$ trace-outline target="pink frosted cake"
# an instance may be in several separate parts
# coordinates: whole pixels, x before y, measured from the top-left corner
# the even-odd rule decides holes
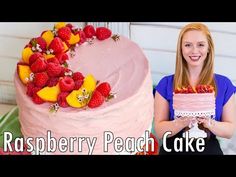
[[[189,137],[203,137],[203,138],[207,137],[207,133],[204,131],[199,129],[197,123],[196,118],[205,118],[210,119],[215,117],[215,94],[212,86],[204,85],[198,85],[195,89],[190,87],[175,90],[175,92],[173,96],[173,103],[174,115],[175,119],[177,118],[184,117],[188,117],[193,119],[193,121],[192,125],[189,125]]]
[[[153,106],[152,83],[149,64],[145,56],[139,46],[130,40],[123,36],[113,35],[108,31],[102,32],[106,28],[101,29],[101,34],[98,34],[98,29],[94,31],[93,26],[88,26],[81,30],[77,29],[77,33],[72,30],[76,29],[70,25],[66,24],[66,30],[59,32],[61,28],[65,28],[65,24],[59,23],[54,26],[57,31],[42,33],[41,37],[45,39],[47,46],[42,50],[38,46],[38,52],[43,53],[47,66],[45,70],[44,64],[37,64],[36,70],[32,65],[40,59],[33,59],[32,55],[35,51],[32,46],[27,45],[22,54],[22,61],[18,64],[18,68],[15,76],[16,98],[19,109],[19,116],[22,133],[25,138],[31,137],[33,138],[42,137],[46,139],[48,129],[52,134],[50,135],[58,140],[63,137],[68,139],[72,137],[76,137],[93,138],[97,138],[92,154],[117,154],[112,143],[108,147],[108,152],[104,152],[104,132],[109,131],[113,133],[114,138],[120,137],[124,140],[128,137],[133,137],[136,139],[143,136],[145,131],[150,129],[153,117]],[[74,145],[74,152],[67,151],[63,153],[57,149],[53,154],[88,154],[89,150],[87,143],[82,143],[82,151],[78,151],[79,142],[75,140]],[[61,39],[62,44],[57,43],[52,47],[52,42],[57,36]],[[64,58],[55,51],[60,50],[61,46],[63,52],[67,54]],[[52,66],[47,63],[58,63],[59,60],[61,70],[57,68],[58,64]],[[106,83],[102,91],[98,89],[100,83]],[[68,33],[68,27],[72,31],[73,39]],[[58,58],[56,62],[53,58]]]

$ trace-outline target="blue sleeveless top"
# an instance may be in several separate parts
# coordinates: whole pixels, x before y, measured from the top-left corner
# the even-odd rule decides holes
[[[215,79],[217,88],[216,105],[216,115],[215,119],[218,121],[221,121],[222,119],[222,115],[223,107],[227,102],[232,95],[236,92],[236,88],[232,83],[229,78],[226,77],[222,75],[216,74],[214,74]],[[168,101],[169,105],[169,110],[170,119],[172,120],[174,119],[173,100],[173,87],[174,75],[171,75],[163,77],[155,88],[155,92],[156,91],[164,98]]]

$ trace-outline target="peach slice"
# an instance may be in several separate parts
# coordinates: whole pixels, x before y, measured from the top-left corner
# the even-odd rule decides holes
[[[96,86],[96,81],[92,74],[90,74],[85,77],[84,82],[80,89],[79,90],[75,90],[70,93],[66,98],[67,103],[72,107],[78,108],[82,108],[82,107],[86,106],[91,98],[92,92],[95,90]]]
[[[55,28],[58,29],[59,29],[66,26],[66,23],[64,22],[59,22],[55,24]]]
[[[26,85],[30,80],[30,74],[33,72],[29,69],[31,68],[27,65],[19,64],[17,66],[17,70],[19,77],[22,82],[22,83]]]
[[[91,92],[95,90],[96,86],[96,80],[92,74],[88,74],[84,79],[84,82],[82,86],[86,88],[87,91]]]
[[[25,63],[29,64],[29,60],[30,56],[34,53],[33,52],[30,47],[27,47],[23,49],[22,54],[22,58]]]
[[[52,31],[50,30],[46,31],[40,36],[46,41],[47,44],[47,48],[49,46],[51,42],[54,38],[54,35]]]
[[[43,54],[43,55],[46,60],[52,58],[54,58],[56,56],[52,54]]]
[[[57,100],[58,95],[60,92],[60,88],[58,83],[56,86],[50,87],[45,87],[37,92],[37,94],[42,100],[50,102],[56,102]]]
[[[63,53],[66,53],[68,50],[69,49],[65,42],[63,42],[64,49]]]
[[[74,35],[72,32],[71,37],[68,42],[70,45],[73,45],[79,42],[80,41],[80,37],[79,34],[75,35]]]
[[[72,107],[77,108],[81,108],[87,105],[88,101],[89,100],[84,97],[84,96],[88,94],[88,96],[90,95],[86,92],[84,92],[84,87],[82,87],[78,90],[75,90],[70,93],[66,98],[66,100],[69,106],[70,105]]]

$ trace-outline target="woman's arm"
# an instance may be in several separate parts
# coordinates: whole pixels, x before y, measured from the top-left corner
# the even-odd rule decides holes
[[[208,128],[209,130],[217,136],[230,139],[234,134],[236,127],[236,110],[235,95],[232,95],[230,99],[228,101],[224,106],[223,109],[222,118],[222,122],[214,121],[213,121],[209,124],[208,120],[204,119],[203,119],[199,122],[202,123],[204,127]]]
[[[164,134],[168,131],[171,131],[171,136],[173,136],[175,135],[184,128],[188,126],[191,120],[192,119],[177,119],[173,121],[170,121],[169,118],[169,105],[168,101],[164,98],[157,92],[156,91],[155,97],[155,101],[154,108],[155,112],[154,116],[155,132],[156,132],[158,137],[161,138],[162,138]]]

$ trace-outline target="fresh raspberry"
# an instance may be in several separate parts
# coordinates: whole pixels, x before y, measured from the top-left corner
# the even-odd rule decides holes
[[[93,94],[88,104],[88,107],[93,108],[100,107],[98,106],[102,105],[105,100],[105,99],[101,93],[98,91],[96,89],[93,93]]]
[[[62,68],[59,64],[53,63],[48,63],[47,68],[47,73],[49,77],[55,77],[59,76],[62,70]]]
[[[36,87],[34,83],[35,82],[31,82],[27,84],[27,89],[26,94],[31,97],[35,94],[40,90],[42,89],[40,87]]]
[[[43,101],[37,94],[34,94],[32,99],[34,103],[39,104],[43,104],[44,103],[44,99]]]
[[[53,63],[60,64],[57,58],[56,57],[52,57],[54,58],[47,59],[48,64],[49,63]]]
[[[40,49],[42,49],[42,51],[45,51],[47,46],[47,44],[45,40],[41,37],[39,37],[31,39],[30,44],[31,44],[33,48],[34,46],[37,50],[37,44],[38,44]]]
[[[29,60],[29,64],[30,66],[39,58],[43,58],[43,56],[40,52],[36,52],[30,56]]]
[[[88,25],[86,26],[85,26],[83,30],[87,38],[91,38],[96,35],[96,33],[94,27],[92,25]]]
[[[44,51],[46,50],[47,44],[45,40],[41,37],[37,37],[39,38],[36,38],[37,44],[39,44],[40,48]]]
[[[68,23],[67,25],[66,23],[66,27],[68,27],[71,31],[73,27],[73,25],[72,24]]]
[[[112,33],[111,30],[105,27],[98,27],[96,30],[96,35],[97,39],[102,40],[104,40],[110,37]]]
[[[43,73],[36,73],[34,78],[34,82],[35,86],[40,87],[41,88],[45,86],[48,81],[49,78],[46,72],[41,72]]]
[[[60,74],[60,77],[69,76],[70,76],[70,73],[72,76],[73,73],[71,69],[70,71],[70,69],[66,67],[62,67],[62,70]]]
[[[111,89],[110,84],[106,82],[104,82],[100,84],[96,89],[98,91],[102,94],[105,98],[109,96]]]
[[[26,94],[31,97],[33,96],[33,89],[35,86],[33,82],[29,82],[26,87],[27,87],[27,89]]]
[[[64,62],[67,60],[69,60],[69,57],[65,52],[62,56],[61,60]]]
[[[83,77],[82,73],[78,72],[76,72],[72,75],[74,76],[72,77],[74,81],[83,80],[84,79],[84,75]]]
[[[37,87],[35,86],[32,91],[33,95],[35,94],[40,90],[42,89],[39,87]]]
[[[80,38],[79,44],[81,45],[82,44],[85,42],[86,42],[86,36],[83,30],[80,30],[78,31],[74,34],[79,34]]]
[[[54,54],[60,53],[64,51],[64,46],[62,41],[59,37],[55,37],[52,41],[49,46],[49,49],[52,49]]]
[[[58,30],[58,35],[62,40],[66,41],[70,39],[71,35],[71,29],[68,27],[63,27]]]
[[[67,104],[66,98],[69,94],[69,92],[62,92],[58,95],[57,99],[57,103],[58,101],[59,106],[64,108],[69,107],[68,102]]]
[[[47,64],[43,57],[41,57],[37,59],[30,67],[31,71],[34,73],[42,72],[46,70],[47,68]]]
[[[84,80],[77,80],[76,82],[75,80],[75,85],[74,90],[79,90],[83,84]]]
[[[59,81],[60,90],[63,92],[69,92],[73,90],[75,85],[74,80],[70,77],[67,76],[65,77]]]
[[[53,77],[55,78],[49,78],[49,79],[46,85],[49,87],[51,87],[56,86],[59,80],[59,78],[57,77]]]
[[[60,64],[62,64],[67,60],[69,59],[68,55],[65,53],[58,53],[60,54],[56,54],[56,56]]]

